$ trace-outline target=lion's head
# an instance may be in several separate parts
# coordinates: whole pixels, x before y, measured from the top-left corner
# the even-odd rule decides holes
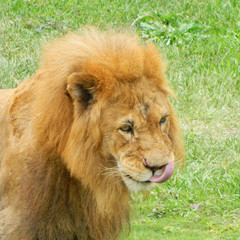
[[[171,139],[170,130],[173,119],[171,108],[167,99],[163,93],[156,91],[152,85],[149,86],[146,79],[140,79],[142,80],[130,87],[124,86],[122,90],[118,93],[116,98],[109,101],[103,111],[102,120],[100,124],[100,128],[103,135],[103,139],[101,145],[102,154],[108,159],[112,161],[123,180],[129,190],[134,191],[144,190],[154,185],[153,183],[160,183],[166,181],[172,176],[174,168],[174,162],[175,154]]]
[[[173,175],[174,160],[182,158],[183,149],[180,130],[172,108],[167,96],[171,91],[166,84],[163,74],[164,70],[158,50],[151,44],[141,44],[136,37],[123,33],[102,32],[91,30],[81,36],[71,34],[49,46],[43,59],[43,63],[38,73],[40,85],[38,97],[35,114],[36,116],[34,128],[42,144],[47,144],[51,148],[57,149],[72,175],[81,180],[84,185],[89,187],[102,196],[102,191],[124,191],[124,184],[130,191],[135,191],[147,189],[151,186],[165,181]],[[44,98],[42,88],[48,97]],[[48,77],[48,81],[41,81]]]

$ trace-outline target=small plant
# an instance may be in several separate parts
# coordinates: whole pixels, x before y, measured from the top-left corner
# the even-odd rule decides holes
[[[189,44],[194,41],[198,41],[203,40],[209,37],[208,33],[211,27],[202,25],[198,21],[189,19],[189,18],[184,19],[180,16],[176,14],[167,15],[159,14],[155,17],[152,15],[144,15],[136,19],[134,22],[138,27],[138,30],[144,39],[150,39],[156,42],[163,41],[167,46],[173,44],[180,46],[184,44]]]

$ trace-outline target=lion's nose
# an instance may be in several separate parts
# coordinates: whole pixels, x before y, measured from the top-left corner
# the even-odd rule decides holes
[[[151,166],[147,160],[146,159],[145,157],[144,159],[144,163],[143,163],[145,167],[149,169],[153,172],[154,172],[163,168],[168,164],[160,165],[162,166],[158,166],[154,165],[156,166]]]
[[[150,165],[146,166],[145,164],[145,167],[149,169],[153,172],[154,172],[163,168],[168,164],[165,164],[161,166],[148,166]]]

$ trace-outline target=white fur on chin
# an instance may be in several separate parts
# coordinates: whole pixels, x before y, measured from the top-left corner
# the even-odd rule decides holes
[[[122,177],[123,180],[125,184],[129,190],[130,192],[134,192],[136,193],[140,191],[148,190],[156,186],[158,184],[154,183],[149,183],[151,182],[144,183],[138,182],[128,178],[124,177]]]

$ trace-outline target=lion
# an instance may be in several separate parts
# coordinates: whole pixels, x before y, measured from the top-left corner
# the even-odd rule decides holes
[[[123,227],[129,226],[129,208],[130,193],[149,189],[168,180],[173,174],[175,162],[183,159],[183,147],[180,127],[168,97],[172,93],[164,76],[164,67],[160,54],[153,43],[141,42],[135,34],[118,31],[102,31],[91,28],[78,33],[70,33],[59,39],[51,41],[44,49],[40,66],[35,75],[23,82],[16,89],[0,90],[0,240],[78,240],[110,240],[118,237]]]

